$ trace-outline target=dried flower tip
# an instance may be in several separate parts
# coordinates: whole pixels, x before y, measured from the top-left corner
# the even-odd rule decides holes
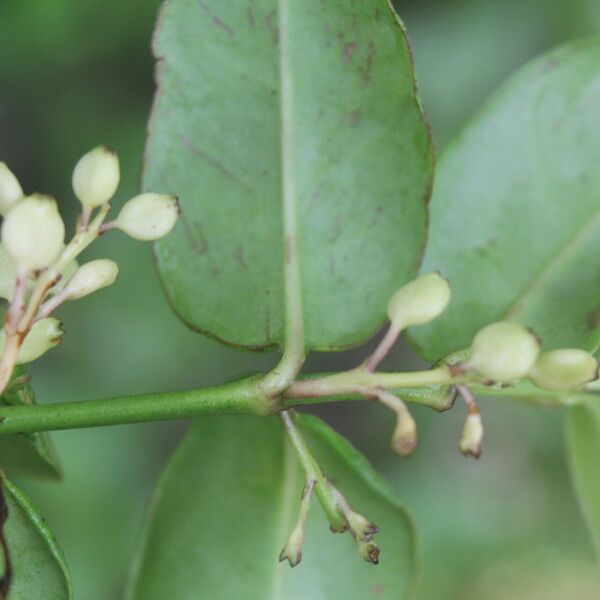
[[[81,298],[97,290],[110,285],[115,282],[118,272],[118,267],[116,262],[108,259],[97,259],[80,266],[64,289],[64,296],[72,300]]]
[[[63,222],[54,199],[48,196],[36,194],[25,198],[13,207],[6,216],[2,225],[2,243],[8,253],[15,262],[17,269],[22,269],[27,271],[43,269],[49,266],[57,257],[63,247],[65,230]]]
[[[302,556],[302,548],[304,533],[303,528],[296,525],[292,531],[285,546],[281,551],[279,557],[279,562],[283,562],[284,560],[288,560],[290,566],[294,567],[301,562]]]
[[[408,457],[412,455],[418,445],[418,436],[416,422],[408,410],[398,415],[396,425],[392,435],[391,446],[396,453],[404,457]]]
[[[489,380],[504,383],[511,383],[519,380],[529,375],[538,357],[540,349],[540,342],[532,332],[519,324],[506,321],[501,321],[486,326],[477,333],[472,344],[469,357],[464,365],[471,369],[477,371],[480,375]]]
[[[372,542],[357,541],[357,543],[359,552],[367,562],[377,565],[379,562],[380,549]]]
[[[447,307],[450,301],[451,293],[448,281],[437,272],[433,272],[419,277],[406,284],[393,295],[389,302],[387,312],[392,325],[398,330],[402,330],[408,327],[427,323],[438,317]]]
[[[531,380],[539,387],[551,390],[567,390],[579,387],[598,378],[598,361],[588,352],[578,349],[560,349],[542,353],[536,362],[530,376]]]
[[[366,542],[372,540],[375,534],[379,532],[379,528],[373,523],[369,521],[361,515],[351,510],[344,511],[344,515],[348,523],[349,528],[353,536],[357,541],[360,540]]]
[[[481,416],[479,413],[472,413],[467,416],[463,429],[462,436],[459,443],[459,447],[461,452],[466,455],[470,455],[476,458],[480,458],[484,431]]]
[[[59,344],[64,334],[61,322],[51,316],[37,321],[24,339],[19,351],[17,358],[17,364],[29,363],[35,360]]]
[[[310,505],[310,502],[316,483],[312,478],[307,482],[302,494],[298,517],[296,524],[290,535],[286,544],[279,555],[279,561],[281,562],[287,559],[291,567],[295,566],[302,560],[302,547],[306,522]]]
[[[174,196],[152,193],[143,193],[126,202],[116,220],[116,226],[131,237],[140,240],[156,240],[168,234],[174,226],[179,214],[178,198]]]
[[[4,162],[0,162],[0,214],[5,216],[12,207],[24,196],[22,188],[16,177]]]
[[[106,146],[98,146],[82,156],[75,166],[72,177],[72,184],[74,192],[84,208],[93,209],[108,202],[116,192],[120,179],[119,161],[116,152]]]

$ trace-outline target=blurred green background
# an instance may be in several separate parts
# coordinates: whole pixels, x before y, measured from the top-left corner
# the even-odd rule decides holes
[[[564,456],[563,413],[483,400],[486,435],[484,454],[480,462],[463,458],[456,448],[464,414],[461,406],[443,416],[416,409],[422,442],[416,456],[405,462],[387,450],[392,423],[384,410],[368,404],[340,404],[319,412],[340,431],[349,436],[385,475],[414,512],[422,535],[425,567],[420,600],[597,599],[600,594],[591,548],[570,484]],[[123,182],[115,202],[117,206],[136,192],[148,113],[153,95],[153,65],[149,45],[159,0],[126,0],[114,3],[80,0],[1,0],[0,5],[0,157],[14,169],[27,192],[42,191],[56,195],[64,215],[73,223],[76,207],[69,185],[72,167],[81,153],[102,142],[117,148],[122,162]],[[115,234],[105,237],[90,254],[118,259],[122,271],[117,285],[60,310],[68,335],[61,347],[31,369],[39,401],[53,402],[174,389],[217,383],[273,364],[277,356],[234,351],[187,330],[170,311],[154,272],[151,247]],[[53,437],[62,458],[66,473],[63,483],[19,482],[39,505],[64,549],[72,571],[77,600],[103,600],[120,597],[150,491],[187,424],[179,422],[54,433]],[[411,33],[424,103],[430,117],[438,150],[442,149],[486,98],[511,72],[541,51],[600,28],[599,0],[398,0],[397,5]],[[309,368],[322,370],[351,365],[358,355],[352,351],[338,356],[318,355],[309,358]],[[407,348],[400,348],[388,363],[410,367],[420,364]]]

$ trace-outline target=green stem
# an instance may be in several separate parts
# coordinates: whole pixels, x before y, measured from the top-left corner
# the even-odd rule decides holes
[[[343,373],[338,375],[320,374],[300,377],[277,403],[265,396],[262,384],[263,376],[257,375],[235,382],[207,388],[94,400],[35,405],[0,405],[0,435],[167,420],[219,414],[247,414],[266,415],[297,406],[348,400],[365,400],[365,394],[346,384],[337,389],[330,385],[332,379],[348,375]],[[442,411],[450,408],[452,403],[447,384],[433,384],[426,388],[427,373],[434,373],[431,380],[438,380],[440,376],[433,371],[410,373],[374,373],[374,382],[379,382],[378,374],[386,380],[402,381],[406,386],[390,390],[401,399]],[[470,388],[476,395],[504,397],[538,406],[566,407],[599,395],[582,391],[564,393],[541,390],[532,385],[525,388],[499,388],[470,383]],[[322,395],[315,394],[301,397],[301,386],[317,382]],[[327,383],[326,387],[320,388],[323,381]],[[415,387],[408,387],[412,381]]]
[[[320,503],[330,523],[332,530],[338,532],[345,531],[347,527],[345,520],[339,509],[333,489],[328,482],[319,465],[307,445],[295,422],[293,410],[283,410],[280,414],[283,425],[289,440],[302,467],[305,472],[307,480],[315,480],[315,492]]]
[[[219,386],[192,390],[129,396],[125,397],[65,403],[34,405],[9,405],[0,407],[0,435],[41,431],[58,430],[175,419],[220,414],[265,414],[265,400],[259,389],[260,378],[255,376]]]

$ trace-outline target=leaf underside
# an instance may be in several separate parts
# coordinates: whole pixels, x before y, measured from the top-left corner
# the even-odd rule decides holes
[[[72,596],[70,578],[63,554],[40,514],[27,497],[9,481],[4,479],[2,488],[3,494],[8,510],[8,518],[4,528],[4,533],[10,552],[13,574],[8,600],[70,600]]]
[[[595,543],[596,549],[600,554],[600,470],[598,466],[600,462],[600,407],[597,400],[573,406],[569,411],[567,429],[568,434],[569,460],[572,475],[582,510]]]
[[[183,213],[174,232],[155,246],[159,272],[172,306],[188,325],[230,343],[255,348],[282,345],[284,321],[283,272],[286,242],[283,235],[282,162],[286,155],[292,167],[285,183],[294,198],[307,348],[332,350],[360,343],[383,323],[388,296],[416,273],[425,241],[427,206],[433,162],[431,140],[415,90],[413,66],[404,28],[386,0],[279,0],[171,0],[164,5],[154,42],[159,88],[152,113],[143,180],[143,188],[179,194]],[[291,79],[289,101],[283,100],[280,76],[284,69]],[[289,12],[289,27],[279,28],[280,6]],[[292,134],[282,139],[282,118]]]
[[[431,361],[468,345],[477,329],[494,320],[513,319],[533,328],[543,339],[545,349],[563,346],[596,350],[600,340],[600,155],[600,37],[566,45],[533,61],[508,81],[440,157],[431,204],[430,239],[421,271],[440,270],[451,281],[453,296],[449,310],[431,325],[412,329],[412,337],[424,356]]]
[[[302,562],[295,568],[277,562],[277,558],[295,522],[304,476],[286,440],[277,418],[237,417],[226,416],[202,419],[194,423],[163,475],[152,502],[144,541],[128,596],[130,600],[221,598],[253,597],[292,600],[343,598],[349,600],[373,597],[398,600],[412,597],[418,569],[413,524],[404,508],[361,455],[317,418],[304,416],[300,421],[303,432],[327,475],[344,493],[355,510],[364,513],[382,529],[377,538],[382,549],[380,565],[374,566],[361,560],[350,534],[332,534],[317,501],[313,498],[305,537]]]
[[[30,477],[50,479],[59,479],[62,475],[62,469],[57,455],[48,433],[18,434],[0,437],[0,464],[3,470],[11,477]],[[14,372],[9,385],[0,398],[0,403],[7,405],[35,404],[35,396],[30,384],[29,377],[24,367],[17,367]]]

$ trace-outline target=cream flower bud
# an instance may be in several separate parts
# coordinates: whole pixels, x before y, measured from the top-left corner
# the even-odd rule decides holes
[[[64,296],[70,299],[79,299],[97,290],[110,285],[115,282],[118,272],[118,266],[114,261],[107,259],[98,259],[89,262],[81,266],[70,279],[63,292]]]
[[[484,431],[480,413],[472,413],[467,416],[463,429],[462,436],[459,442],[459,447],[461,452],[466,455],[470,455],[476,458],[480,458]]]
[[[465,365],[469,369],[474,370],[487,379],[503,383],[511,383],[519,380],[529,375],[538,357],[540,349],[540,343],[533,333],[521,325],[506,321],[501,321],[489,325],[480,330],[476,335],[471,346],[470,353]]]
[[[108,202],[116,192],[120,179],[119,161],[116,152],[107,146],[98,146],[81,157],[74,169],[72,177],[72,184],[75,194],[83,206],[88,209],[92,209]]]
[[[391,446],[394,452],[404,457],[408,457],[412,455],[416,449],[418,444],[418,436],[416,422],[407,409],[403,414],[399,415],[393,433],[391,441]]]
[[[8,300],[12,299],[15,290],[16,272],[16,268],[13,260],[8,254],[3,246],[0,245],[0,297]]]
[[[48,267],[57,257],[63,248],[65,231],[64,224],[58,210],[55,200],[48,196],[34,194],[23,199],[11,209],[5,218],[2,227],[2,243],[9,254],[16,264],[18,269],[31,270],[38,270]]]
[[[438,317],[447,307],[451,297],[451,293],[448,281],[437,272],[433,272],[413,280],[398,290],[389,301],[387,312],[390,320],[396,329],[401,330],[411,326],[428,323]]]
[[[529,378],[537,385],[542,388],[552,390],[567,390],[579,387],[598,378],[598,361],[588,352],[578,349],[558,349],[542,353],[537,360]]]
[[[0,162],[0,214],[6,215],[11,208],[24,196],[22,188],[16,177],[4,162]]]
[[[168,234],[174,226],[179,214],[178,198],[170,195],[151,193],[142,193],[126,202],[116,220],[117,227],[131,237],[140,240],[156,240]]]
[[[16,364],[22,364],[32,362],[59,344],[64,333],[60,321],[52,317],[48,317],[40,320],[35,323],[23,341],[17,357]],[[4,344],[5,339],[3,335],[2,340],[2,344]]]

